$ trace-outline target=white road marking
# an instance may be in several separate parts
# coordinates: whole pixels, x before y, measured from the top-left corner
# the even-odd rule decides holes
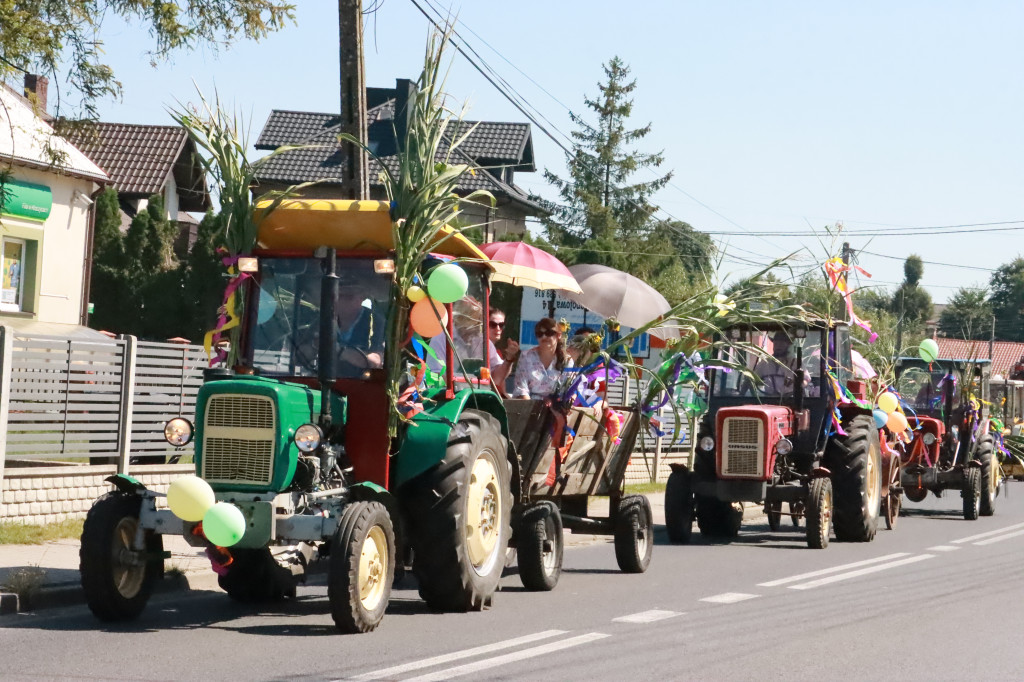
[[[684,613],[671,611],[655,609],[611,619],[614,622],[645,624],[681,615]]]
[[[504,641],[441,655],[409,663],[378,670],[345,679],[355,681],[363,681],[393,678],[402,674],[459,660],[514,647],[568,633],[561,630],[548,630]]]
[[[995,530],[986,532],[951,541],[954,544],[958,544],[970,542],[978,539],[987,537],[1022,528],[1024,528],[1024,523],[1021,523]]]
[[[507,654],[431,673],[410,679],[406,682],[429,682],[449,679],[501,666],[513,662],[543,655],[609,637],[611,635],[595,632],[586,634]]]
[[[979,546],[991,544],[1022,535],[1024,535],[1024,530],[1020,530],[976,542],[972,543]]]
[[[841,581],[914,563],[935,557],[934,555],[924,554],[901,559],[884,564],[876,565],[820,579],[806,583],[796,585],[792,585],[787,589],[806,590]]]
[[[768,582],[758,584],[758,586],[765,587],[773,587],[785,584],[819,576],[843,571],[899,558],[909,556],[909,553],[896,553],[852,563],[801,574]]]
[[[957,550],[961,548],[957,546],[951,545],[939,545],[928,548],[928,551],[948,552]]]
[[[699,601],[712,603],[729,604],[759,597],[760,595],[755,594],[737,593],[729,592],[701,599]]]

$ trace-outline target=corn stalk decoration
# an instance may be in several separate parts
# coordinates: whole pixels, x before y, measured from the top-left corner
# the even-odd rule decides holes
[[[480,189],[463,198],[455,193],[464,174],[477,172],[467,163],[453,163],[459,147],[471,133],[471,129],[454,139],[466,109],[456,113],[446,106],[447,95],[443,92],[446,76],[442,71],[442,58],[449,39],[449,32],[434,32],[428,42],[424,59],[424,67],[408,100],[405,130],[395,130],[399,145],[397,168],[393,169],[364,147],[367,153],[377,161],[381,169],[381,178],[390,201],[395,265],[394,283],[397,294],[388,314],[385,344],[390,350],[384,358],[390,407],[389,433],[393,438],[403,417],[397,408],[405,357],[403,348],[407,333],[410,303],[404,294],[415,282],[425,258],[452,234],[474,226],[469,225],[458,227],[462,203],[494,203],[494,196]],[[340,135],[341,140],[358,145],[360,141],[348,135]]]
[[[247,155],[248,140],[244,123],[237,113],[230,113],[223,108],[218,96],[212,104],[199,92],[201,107],[180,105],[168,111],[174,121],[185,129],[189,137],[203,153],[198,159],[206,173],[212,177],[220,205],[218,239],[225,255],[222,261],[227,269],[227,283],[223,305],[220,309],[217,327],[206,334],[204,345],[209,357],[225,331],[228,336],[228,349],[211,359],[211,364],[222,359],[230,368],[239,362],[241,323],[244,313],[243,284],[248,275],[237,270],[238,257],[251,254],[256,245],[261,221],[280,205],[282,201],[313,182],[294,185],[285,190],[268,193],[260,198],[272,200],[267,208],[255,209],[251,193],[261,168],[278,155],[309,146],[282,146],[258,160],[250,161]]]

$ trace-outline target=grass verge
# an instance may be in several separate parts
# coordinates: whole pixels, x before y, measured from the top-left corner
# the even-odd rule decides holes
[[[66,519],[61,521],[43,525],[28,524],[6,521],[0,523],[0,545],[9,544],[40,544],[54,540],[77,538],[81,536],[84,519]]]
[[[639,483],[635,484],[625,484],[625,494],[645,494],[662,493],[665,489],[665,483]]]

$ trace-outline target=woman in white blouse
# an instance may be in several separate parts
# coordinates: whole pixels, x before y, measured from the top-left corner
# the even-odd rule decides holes
[[[514,381],[513,397],[540,399],[546,398],[553,393],[563,369],[572,366],[572,359],[568,357],[563,337],[554,318],[542,318],[535,326],[535,333],[539,345],[521,354]]]

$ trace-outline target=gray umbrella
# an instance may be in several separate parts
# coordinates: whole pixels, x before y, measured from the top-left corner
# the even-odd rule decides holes
[[[666,313],[671,307],[665,298],[656,290],[638,278],[622,271],[602,265],[590,264],[580,264],[569,267],[570,271],[582,289],[582,293],[563,292],[563,296],[604,317],[614,317],[625,326],[637,328]],[[654,329],[649,333],[663,339],[678,337],[678,331],[670,327]]]

